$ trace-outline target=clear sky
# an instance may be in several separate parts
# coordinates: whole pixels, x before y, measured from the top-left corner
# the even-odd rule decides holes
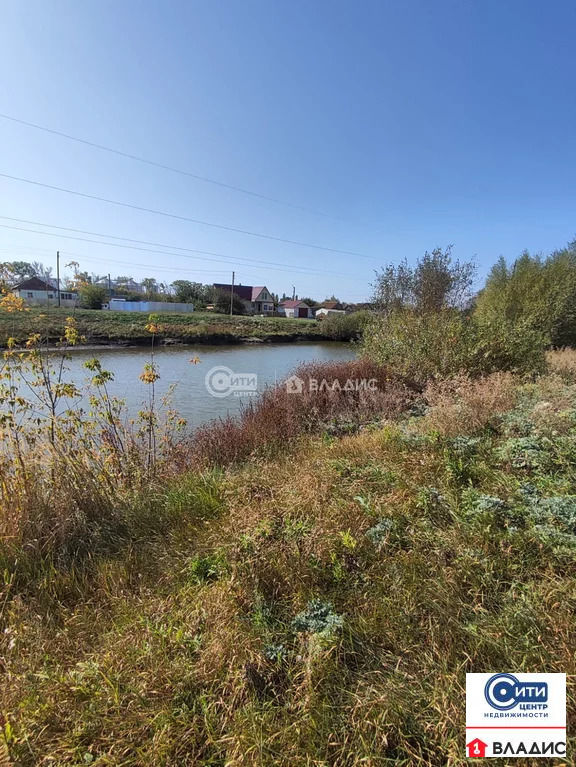
[[[56,248],[91,272],[227,283],[233,268],[242,284],[267,284],[271,291],[310,295],[321,300],[333,293],[350,302],[368,298],[375,267],[451,243],[458,258],[476,257],[482,276],[499,255],[512,259],[524,249],[547,252],[575,236],[576,98],[576,4],[571,0],[100,0],[3,0],[0,29],[0,112],[11,116],[325,214],[319,215],[186,177],[0,119],[0,172],[194,219],[370,256],[363,258],[264,239],[104,203],[0,177],[0,215],[221,254],[217,257],[150,253],[0,227],[0,260],[40,260],[54,266]],[[0,224],[54,232],[58,230],[0,219]]]

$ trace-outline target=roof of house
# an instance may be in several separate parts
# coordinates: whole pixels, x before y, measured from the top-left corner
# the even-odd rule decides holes
[[[266,289],[267,290],[266,286],[251,286],[224,284],[214,283],[213,287],[219,290],[229,292],[233,289],[234,294],[241,298],[243,300],[252,302],[257,300],[261,292]]]
[[[318,306],[317,309],[321,309],[342,310],[344,308],[340,302],[336,301],[325,301]]]
[[[298,300],[293,300],[292,299],[281,302],[281,306],[288,309],[295,308],[299,306],[303,306],[309,308],[311,308],[305,302]]]
[[[261,292],[266,289],[266,286],[258,286],[256,287],[252,287],[252,292],[251,299],[252,301],[256,301]]]
[[[225,291],[229,293],[233,289],[233,293],[243,300],[248,301],[252,301],[252,295],[253,287],[249,286],[225,284],[214,283],[214,288],[221,291]]]
[[[33,277],[13,286],[12,290],[49,291],[53,291],[56,289],[53,284],[38,277]]]

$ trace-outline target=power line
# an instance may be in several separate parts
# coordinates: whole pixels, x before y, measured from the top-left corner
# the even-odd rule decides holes
[[[316,270],[305,267],[299,267],[296,271],[289,265],[240,257],[233,260],[225,254],[196,250],[167,245],[160,245],[160,247],[166,247],[212,257],[211,259],[198,258],[198,260],[211,260],[221,263],[247,265],[251,266],[255,264],[261,268],[309,274],[326,274],[354,279],[361,279],[348,274],[335,272],[327,270]],[[92,243],[102,245],[154,253],[158,254],[191,258],[196,258],[183,253],[173,253],[165,251],[147,248],[143,248],[115,243],[105,242],[53,232],[43,232],[26,228],[0,224],[0,227],[18,231],[23,231],[41,235]],[[2,219],[19,221],[69,231],[84,233],[84,231],[23,220],[0,216]],[[95,236],[105,237],[139,243],[155,245],[156,243],[117,237],[110,235],[86,232]],[[279,267],[288,266],[288,270]],[[268,263],[272,266],[262,266]],[[241,260],[249,263],[242,264]]]
[[[48,253],[53,254],[53,249],[49,249],[45,248],[41,249],[28,247],[24,246],[8,246],[6,247],[0,247],[0,252],[7,253],[14,255],[33,255],[44,254]]]
[[[152,264],[145,264],[134,262],[129,262],[100,258],[85,254],[80,254],[61,250],[60,254],[77,258],[84,258],[90,261],[107,264],[127,266],[135,266],[150,269],[156,271],[172,271],[180,273],[183,272],[189,272],[207,274],[229,274],[230,270],[210,270],[181,267],[165,267]]]
[[[0,118],[73,141],[104,151],[152,166],[224,188],[293,208],[324,217],[334,218],[328,214],[314,210],[310,208],[282,200],[206,177],[122,151],[84,139],[4,114],[0,114]]]
[[[85,198],[165,217],[246,235],[323,251],[369,259],[376,259],[374,257],[354,252],[336,249],[299,241],[292,240],[250,231],[187,217],[131,204],[52,185],[3,173],[0,173],[1,177]]]
[[[56,229],[64,231],[117,240],[156,247],[182,251],[190,253],[213,256],[231,259],[235,258],[256,264],[268,264],[274,266],[287,266],[293,268],[293,264],[287,264],[259,259],[251,259],[247,257],[234,257],[217,252],[206,251],[154,242],[124,237],[67,227],[53,225],[47,223],[5,216],[0,215],[0,219]],[[346,274],[333,272],[329,270],[315,269],[311,269],[310,267],[298,266],[298,270],[302,269],[316,273],[334,274],[338,276],[353,276]],[[12,228],[24,231],[34,231],[17,227],[4,227],[7,228]],[[82,238],[69,238],[92,242],[97,242],[92,240],[85,240]],[[101,244],[113,245],[113,243],[103,243]]]
[[[26,232],[65,239],[69,239],[77,241],[93,243],[102,246],[115,247],[152,253],[162,255],[174,256],[184,258],[193,258],[202,261],[212,261],[234,265],[238,263],[242,266],[254,266],[252,263],[244,264],[240,262],[222,259],[206,258],[196,257],[181,253],[173,253],[171,252],[107,242],[102,242],[95,240],[50,232],[43,232],[31,229],[0,224],[0,227],[13,230]],[[290,269],[284,269],[278,266],[263,266],[258,264],[259,268],[275,271],[312,275],[320,275],[327,274],[333,276],[342,276],[351,279],[360,279],[349,275],[341,273],[324,271],[321,272],[312,270],[305,271]]]

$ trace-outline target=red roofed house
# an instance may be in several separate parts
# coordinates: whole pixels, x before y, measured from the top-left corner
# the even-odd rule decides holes
[[[295,299],[284,300],[277,309],[279,313],[286,317],[295,318],[313,318],[314,316],[312,309],[305,302]]]
[[[255,287],[242,285],[220,284],[215,283],[213,287],[217,290],[230,294],[231,291],[245,303],[247,314],[272,314],[274,311],[274,299],[266,286],[259,286]]]

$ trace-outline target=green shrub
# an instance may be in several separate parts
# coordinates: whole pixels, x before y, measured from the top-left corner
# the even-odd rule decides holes
[[[475,335],[471,365],[473,373],[490,373],[498,371],[510,371],[522,374],[531,374],[545,372],[547,366],[545,352],[549,339],[545,334],[535,329],[525,322],[517,323],[501,321],[481,321],[477,319],[471,320]]]
[[[373,315],[368,311],[359,311],[348,314],[336,314],[328,315],[322,322],[321,328],[323,335],[334,340],[341,340],[345,341],[359,338],[370,321]]]
[[[456,310],[422,314],[407,310],[402,310],[383,317],[376,318],[366,329],[364,336],[364,351],[369,358],[417,381],[423,383],[431,379],[450,378],[463,372],[473,376],[488,374],[498,371],[510,371],[523,374],[543,371],[546,367],[545,354],[546,338],[529,327],[507,323],[482,323]]]
[[[104,286],[96,284],[84,284],[79,288],[80,304],[83,308],[90,309],[101,309],[108,296],[108,292]]]
[[[494,265],[478,298],[476,312],[477,317],[490,320],[496,324],[502,321],[521,322],[535,329],[545,331],[555,346],[572,345],[576,342],[576,240],[566,247],[545,257],[533,255],[526,251],[509,266],[503,257]]]
[[[423,382],[431,378],[445,377],[466,369],[471,347],[470,334],[466,322],[460,313],[449,311],[434,313],[427,315],[416,313],[409,310],[401,310],[384,317],[378,317],[366,329],[364,336],[364,351],[369,358],[387,366],[399,373]]]
[[[383,518],[375,525],[367,530],[365,534],[372,544],[378,548],[381,548],[394,530],[396,526],[396,521],[390,518]]]

